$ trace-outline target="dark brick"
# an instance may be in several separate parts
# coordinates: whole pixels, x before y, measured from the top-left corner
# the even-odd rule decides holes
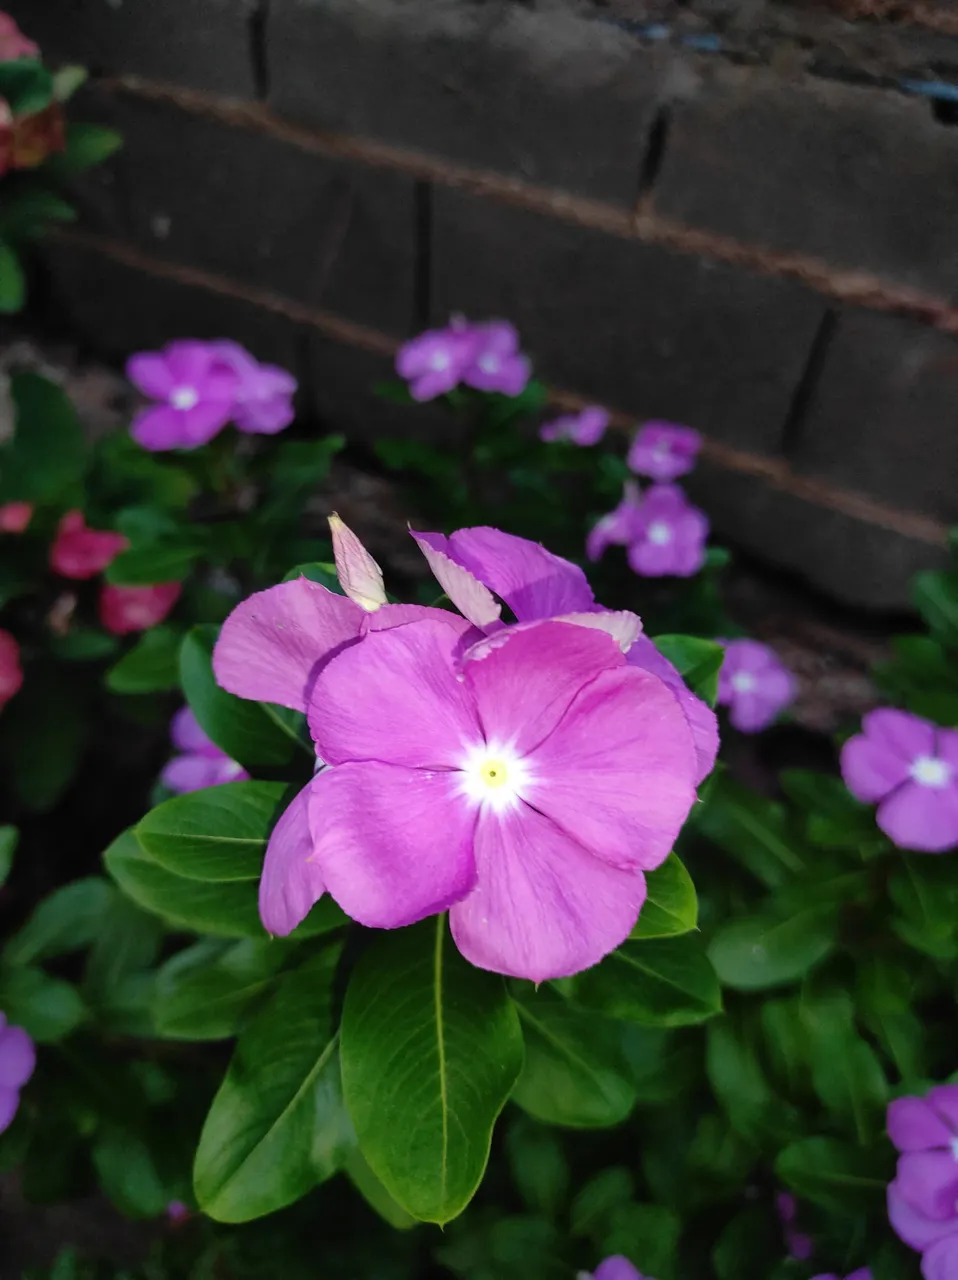
[[[368,168],[306,151],[267,135],[189,114],[174,106],[128,95],[104,93],[116,125],[127,138],[121,167],[131,210],[132,233],[137,242],[159,256],[224,274],[300,301],[329,308],[351,319],[401,334],[411,326],[413,312],[415,229],[413,182],[402,174]]]
[[[741,271],[441,189],[435,196],[433,272],[437,321],[459,310],[476,319],[499,315],[516,323],[540,373],[556,384],[645,417],[658,417],[686,422],[710,436],[737,447],[772,453],[779,449],[783,426],[823,310],[821,301],[795,284],[751,276]]]
[[[729,471],[705,461],[687,479],[689,491],[711,518],[714,536],[776,565],[795,572],[817,588],[847,604],[875,610],[910,609],[909,584],[914,574],[924,569],[946,567],[947,551],[879,526],[819,506],[768,486],[762,478]]]
[[[258,0],[5,0],[5,7],[52,60],[80,63],[101,74],[134,74],[245,98],[256,97],[251,21]]]
[[[842,270],[864,270],[896,283],[954,297],[958,291],[958,131],[935,122],[929,104],[896,93],[809,79],[790,85],[770,72],[726,68],[715,73],[694,99],[675,106],[655,196],[656,210],[663,214],[774,250],[812,255]]]
[[[812,396],[792,460],[797,469],[820,476],[835,484],[947,522],[958,522],[958,493],[954,482],[958,472],[958,344],[953,337],[897,318],[855,311],[841,316]]]
[[[497,0],[480,5],[462,0],[271,0],[268,25],[269,101],[280,113],[322,128],[370,136],[396,145],[447,157],[461,164],[498,169],[523,178],[631,206],[637,198],[640,166],[658,102],[680,90],[690,75],[666,51],[644,49],[622,29],[585,18],[568,2],[531,7]]]

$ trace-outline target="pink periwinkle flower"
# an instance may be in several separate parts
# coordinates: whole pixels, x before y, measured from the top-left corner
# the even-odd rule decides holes
[[[289,372],[277,366],[260,363],[243,347],[232,341],[220,340],[209,345],[225,366],[233,371],[237,378],[232,409],[232,420],[240,431],[256,434],[276,434],[291,424],[295,416],[293,398],[297,389],[297,381]]]
[[[248,778],[246,771],[210,740],[198,723],[193,712],[187,705],[176,713],[171,724],[171,738],[179,753],[171,759],[162,771],[161,780],[170,791],[182,794],[216,785]]]
[[[40,54],[40,49],[38,45],[23,34],[13,18],[5,12],[0,12],[0,63],[13,61],[23,58],[38,58]]]
[[[859,801],[878,804],[876,819],[879,827],[899,848],[937,854],[958,845],[958,731],[942,728],[912,713],[882,707],[865,715],[861,733],[846,741],[841,754],[841,770],[846,786]]]
[[[144,586],[124,586],[105,584],[101,591],[99,605],[100,618],[104,627],[113,634],[122,635],[146,630],[162,621],[174,606],[182,591],[181,583],[171,582]]]
[[[675,485],[657,484],[646,490],[636,517],[635,530],[627,551],[629,565],[638,574],[645,577],[674,576],[689,577],[698,572],[704,561],[709,525],[705,514],[689,502],[682,489]]]
[[[627,464],[634,473],[648,477],[657,482],[670,482],[693,470],[701,444],[701,438],[698,432],[690,428],[665,422],[653,421],[640,426],[634,438],[627,456]]]
[[[649,1280],[648,1276],[644,1277],[628,1259],[621,1255],[614,1255],[602,1261],[593,1273],[580,1273],[578,1280]]]
[[[599,443],[604,435],[610,420],[609,412],[599,406],[591,406],[582,410],[577,414],[564,415],[540,427],[539,434],[540,439],[545,442],[567,441],[580,446],[591,446]]]
[[[0,1011],[0,1133],[4,1132],[11,1124],[19,1107],[20,1091],[34,1073],[36,1058],[34,1042],[24,1029],[9,1024],[5,1015]]]
[[[741,732],[754,733],[768,727],[797,696],[797,681],[770,646],[750,639],[725,640],[725,655],[719,675],[718,704],[729,708],[729,718],[732,725]]]
[[[138,443],[148,450],[192,449],[207,443],[233,418],[241,379],[235,369],[222,358],[217,343],[180,339],[169,344],[160,352],[138,353],[127,362],[127,377],[144,395],[157,403],[140,410],[134,419],[130,432]]]
[[[520,350],[518,334],[514,326],[505,321],[492,321],[472,327],[472,332],[475,343],[472,358],[462,374],[462,382],[481,391],[500,393],[513,398],[520,395],[530,380],[530,361]]]
[[[0,506],[0,532],[9,533],[21,533],[25,531],[31,521],[34,509],[32,504],[25,502],[11,502]]]
[[[8,631],[0,629],[0,709],[18,692],[23,683],[23,673],[20,661],[20,650],[17,641]]]
[[[54,571],[67,578],[78,580],[89,579],[106,569],[118,555],[129,546],[128,539],[122,534],[111,531],[100,531],[89,528],[81,511],[73,510],[65,514],[59,521],[56,538],[50,549],[50,563]]]
[[[545,619],[503,627],[492,592],[426,535],[416,535],[443,587],[467,616],[422,607],[386,604],[372,611],[305,578],[280,585],[244,601],[225,622],[213,658],[219,684],[238,695],[306,710],[317,754],[327,764],[284,813],[270,838],[260,888],[260,914],[269,932],[288,934],[327,889],[351,917],[370,927],[396,928],[448,909],[453,936],[463,956],[479,967],[537,981],[574,973],[595,963],[627,938],[645,898],[644,874],[664,860],[691,807],[698,764],[690,724],[675,693],[660,678],[628,662],[623,649],[638,630],[634,614],[576,613],[562,561],[527,543],[540,557],[512,564],[510,602],[537,599]]]
[[[922,1254],[922,1274],[925,1280],[953,1280],[958,1273],[958,1085],[949,1084],[932,1087],[924,1097],[910,1096],[897,1099],[888,1106],[887,1132],[900,1153],[896,1176],[888,1189],[888,1212],[891,1225],[902,1241]]]
[[[477,340],[474,328],[467,325],[461,318],[455,318],[447,328],[425,331],[401,346],[396,357],[396,370],[409,384],[410,394],[419,402],[431,400],[449,392],[461,382],[477,351]]]

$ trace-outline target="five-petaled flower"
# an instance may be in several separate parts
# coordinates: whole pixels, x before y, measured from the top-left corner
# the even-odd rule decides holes
[[[653,421],[641,425],[633,440],[627,456],[627,464],[633,472],[659,482],[670,482],[688,473],[694,468],[701,445],[701,438],[698,432],[690,428],[665,422]]]
[[[87,527],[83,513],[79,510],[71,510],[62,517],[58,525],[56,538],[50,549],[50,563],[54,571],[67,578],[78,580],[89,579],[106,569],[119,554],[129,546],[128,539],[120,533],[95,530]]]
[[[634,526],[627,550],[628,565],[638,574],[647,577],[672,576],[692,577],[701,567],[705,557],[705,544],[709,529],[708,521],[703,512],[689,502],[681,488],[670,484],[655,484],[646,491],[634,517]]]
[[[181,594],[182,588],[180,582],[172,582],[142,586],[125,586],[106,584],[102,588],[99,604],[100,618],[104,627],[113,634],[122,635],[143,631],[161,622],[171,610]]]
[[[425,331],[401,346],[396,357],[396,371],[408,382],[410,393],[416,401],[429,401],[447,393],[462,383],[483,391],[499,392],[512,397],[519,395],[528,383],[530,370],[529,360],[520,352],[518,335],[514,327],[506,321],[493,321],[483,324],[471,325],[461,317],[455,317],[446,328]]]
[[[606,410],[598,406],[588,406],[576,414],[564,415],[540,426],[539,437],[545,442],[567,441],[580,446],[591,446],[599,443],[604,435],[610,420],[610,415]]]
[[[888,1188],[888,1213],[892,1227],[905,1243],[923,1254],[921,1267],[924,1280],[952,1280],[958,1272],[958,1085],[933,1086],[924,1097],[910,1096],[897,1099],[888,1106],[887,1121],[889,1137],[900,1152],[896,1176]]]
[[[723,641],[725,648],[723,664],[719,674],[718,705],[729,707],[729,718],[732,725],[741,732],[752,733],[758,732],[770,725],[784,709],[794,701],[798,688],[796,679],[769,645],[750,639]]]
[[[34,1071],[36,1058],[34,1044],[30,1036],[21,1027],[10,1025],[5,1015],[0,1011],[0,1134],[11,1125],[19,1106],[21,1089],[28,1082]]]
[[[229,782],[248,778],[246,771],[210,740],[197,721],[195,715],[187,705],[176,713],[171,724],[171,739],[179,753],[170,760],[162,771],[161,780],[170,791],[181,794]]]
[[[848,740],[841,751],[841,771],[847,787],[859,801],[878,804],[877,824],[898,847],[935,854],[958,845],[958,731],[937,726],[919,716],[886,707],[867,713],[862,722],[862,732]]]

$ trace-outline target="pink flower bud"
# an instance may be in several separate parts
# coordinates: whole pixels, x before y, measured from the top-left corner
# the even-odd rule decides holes
[[[369,612],[376,611],[387,602],[381,568],[368,552],[359,539],[344,523],[336,513],[328,517],[338,578],[346,596]]]

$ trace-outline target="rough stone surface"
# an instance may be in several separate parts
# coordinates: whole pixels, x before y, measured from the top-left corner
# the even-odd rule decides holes
[[[258,0],[119,0],[5,0],[5,7],[52,60],[84,64],[96,73],[129,73],[245,98],[257,96],[257,85],[254,67],[252,22]]]
[[[838,269],[873,272],[891,283],[927,290],[932,296],[958,297],[958,240],[953,233],[958,213],[958,130],[936,123],[928,103],[899,94],[805,78],[792,84],[770,72],[718,66],[693,99],[675,106],[655,193],[656,212],[760,246],[818,257]]]
[[[958,522],[958,432],[955,428],[958,393],[958,340],[897,318],[852,310],[839,318],[792,457],[795,468],[827,479],[831,483],[949,522]]]
[[[632,36],[614,26],[586,19],[569,0],[550,0],[534,7],[494,0],[480,5],[454,0],[272,0],[267,41],[271,105],[281,114],[322,128],[363,135],[472,166],[493,168],[531,181],[632,206],[638,194],[640,172],[657,104],[689,88],[693,73],[665,52],[642,47]]]
[[[734,269],[448,191],[436,191],[434,215],[434,318],[439,322],[458,310],[478,319],[497,315],[515,322],[540,374],[555,384],[647,418],[658,417],[686,423],[727,444],[771,454],[778,450],[789,409],[824,309],[820,300],[796,285],[752,276]]]

